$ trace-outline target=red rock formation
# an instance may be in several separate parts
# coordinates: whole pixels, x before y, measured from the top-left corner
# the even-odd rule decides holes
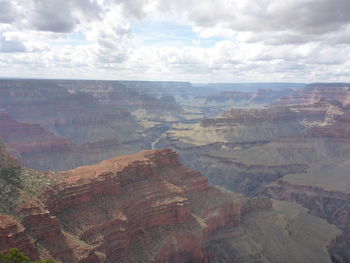
[[[31,241],[25,232],[25,228],[20,224],[13,218],[11,216],[0,214],[0,251],[4,252],[11,248],[18,248],[31,258],[36,259],[38,258],[38,253],[32,240]]]
[[[160,83],[145,82],[135,83],[129,82],[109,81],[93,81],[72,80],[68,81],[59,81],[60,85],[74,92],[83,92],[91,95],[99,100],[103,105],[114,106],[132,111],[140,109],[146,110],[147,112],[152,113],[164,114],[164,112],[169,112],[178,113],[182,110],[180,106],[177,105],[173,97],[165,96],[159,96],[160,99],[155,98],[160,94],[155,94],[155,96],[149,96],[147,91],[152,89],[152,87],[157,87]],[[168,86],[172,86],[176,83],[169,83]],[[164,87],[166,90],[168,87]]]
[[[235,126],[239,123],[243,124],[247,124],[258,121],[261,122],[273,121],[274,122],[282,121],[295,120],[298,118],[297,114],[291,111],[287,108],[282,108],[275,107],[277,108],[263,109],[232,109],[224,112],[214,119],[205,119],[201,122],[201,126],[206,127],[210,125],[221,126],[233,125]]]
[[[223,91],[217,94],[210,95],[206,97],[206,103],[224,103],[229,101],[234,105],[235,104],[239,105],[240,104],[270,104],[279,99],[280,97],[288,95],[293,92],[293,89],[271,90],[273,89],[260,89],[254,92],[229,91]]]
[[[327,137],[337,139],[350,139],[350,113],[349,109],[345,109],[345,113],[342,115],[336,117],[334,121],[335,122],[330,125],[324,126],[314,126],[307,130],[307,134],[311,136],[318,137]]]
[[[216,118],[203,119],[199,125],[195,126],[191,129],[185,129],[181,132],[174,131],[167,132],[167,139],[171,140],[173,136],[175,144],[178,136],[189,144],[198,145],[209,145],[210,143],[229,142],[259,142],[266,141],[287,136],[294,136],[304,133],[309,127],[330,125],[339,115],[343,114],[343,108],[326,101],[320,101],[317,103],[308,105],[276,106],[268,108],[258,109],[232,109],[224,112]]]
[[[196,262],[208,262],[208,256],[204,245],[212,234],[220,229],[234,227],[240,222],[241,215],[257,208],[252,208],[245,199],[225,193],[208,185],[208,181],[201,174],[181,165],[177,154],[171,150],[144,151],[137,154],[110,159],[92,166],[86,166],[59,173],[48,173],[47,177],[52,179],[53,185],[45,187],[37,201],[32,201],[23,196],[15,212],[21,223],[17,227],[24,237],[16,238],[13,244],[18,244],[27,251],[30,244],[28,237],[34,240],[53,257],[63,262],[77,262],[84,263],[137,261],[141,257],[143,262],[173,262],[178,263],[191,261]],[[0,249],[6,249],[11,243],[0,243]],[[6,236],[9,230],[0,230],[0,236]],[[34,249],[29,255],[35,256]]]
[[[79,241],[74,237],[63,231],[61,223],[57,217],[51,214],[49,210],[44,210],[39,204],[29,201],[21,205],[17,210],[17,216],[21,217],[21,222],[27,235],[33,239],[42,246],[45,250],[49,252],[52,257],[63,262],[76,263],[74,262],[85,263],[90,263],[101,262],[99,256],[90,248]]]
[[[80,167],[73,170],[56,173],[51,172],[37,178],[33,175],[24,173],[19,178],[23,180],[18,187],[19,194],[14,210],[9,212],[18,222],[0,224],[0,250],[6,250],[12,243],[28,251],[32,246],[32,239],[40,250],[33,250],[39,257],[52,256],[59,262],[76,263],[154,262],[158,263],[169,262],[177,263],[196,262],[220,262],[212,259],[225,252],[235,251],[230,257],[235,258],[241,254],[246,254],[270,257],[269,250],[260,251],[240,249],[236,251],[234,246],[237,235],[236,229],[240,232],[248,231],[244,226],[245,221],[251,214],[253,219],[277,227],[275,234],[284,233],[281,237],[282,243],[291,238],[283,228],[273,222],[279,218],[271,208],[271,202],[267,199],[247,199],[208,185],[208,180],[199,173],[181,165],[178,154],[168,149],[145,151],[136,154],[114,158],[89,166]],[[233,243],[218,249],[207,249],[212,242],[218,242],[223,239],[229,239]],[[10,240],[9,227],[15,223],[21,234],[16,235]],[[31,182],[38,184],[35,188],[24,184],[29,182],[24,176],[34,177]],[[247,241],[256,242],[254,238]],[[37,256],[29,251],[33,257]],[[265,214],[260,218],[260,213]]]
[[[21,160],[22,164],[27,167],[39,170],[63,170],[76,167],[84,164],[95,163],[115,155],[129,153],[138,149],[140,142],[136,141],[121,142],[114,138],[110,138],[92,143],[87,143],[82,145],[78,145],[66,138],[58,136],[40,126],[41,125],[14,120],[7,112],[2,110],[0,113],[0,137],[5,143],[11,154]]]
[[[86,164],[95,163],[113,156],[136,152],[147,145],[144,138],[137,131],[142,128],[126,109],[103,105],[91,95],[84,93],[70,93],[64,88],[59,86],[56,81],[22,80],[1,80],[0,85],[0,108],[5,110],[6,114],[2,112],[0,118],[0,137],[5,140],[9,148],[12,147],[11,152],[16,153],[27,167],[43,170],[66,170]]]
[[[320,99],[333,100],[337,101],[344,105],[350,104],[350,97],[349,84],[310,84],[302,90],[295,90],[291,95],[281,97],[275,104],[281,105],[304,104],[312,104],[318,102]]]
[[[14,120],[7,112],[1,110],[0,115],[0,136],[4,141],[9,149],[11,149],[18,156],[29,153],[42,153],[56,151],[54,152],[68,151],[74,149],[74,144],[69,140],[55,135],[47,131],[37,124],[31,124]]]
[[[161,179],[157,170],[164,166],[180,166],[177,155],[169,151],[159,151],[152,153],[146,152],[131,156],[119,157],[99,163],[95,166],[82,167],[68,172],[63,172],[59,176],[62,183],[44,193],[44,201],[49,211],[58,217],[63,222],[70,225],[69,230],[79,237],[88,244],[106,255],[107,262],[114,262],[126,259],[131,240],[141,229],[183,223],[190,219],[190,211],[189,202],[181,188]],[[107,212],[109,219],[99,211],[100,199],[104,199],[109,208]],[[94,218],[85,218],[91,214],[96,214]],[[82,225],[76,229],[73,224]],[[82,217],[85,222],[81,221]]]

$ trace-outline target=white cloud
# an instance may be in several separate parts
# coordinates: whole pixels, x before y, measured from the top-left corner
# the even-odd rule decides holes
[[[130,79],[148,79],[206,81],[348,81],[350,55],[350,2],[346,0],[206,0],[199,1],[189,0],[70,0],[63,1],[50,0],[0,0],[0,66],[2,76],[13,76]],[[139,37],[139,32],[133,29],[136,20],[139,25],[147,27],[148,36]],[[151,32],[160,28],[151,26],[150,20],[160,23],[165,22],[171,26],[162,27],[162,32]],[[178,25],[189,28],[188,32],[184,30],[180,31]],[[166,38],[168,29],[170,37]]]

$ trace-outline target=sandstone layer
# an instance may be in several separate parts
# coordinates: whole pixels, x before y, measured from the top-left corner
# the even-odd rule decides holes
[[[350,245],[349,230],[349,201],[347,196],[350,192],[350,183],[348,173],[350,165],[349,108],[343,102],[336,100],[328,101],[322,97],[315,103],[272,107],[264,109],[233,109],[225,112],[216,118],[204,119],[200,124],[185,128],[169,130],[158,143],[158,147],[171,147],[180,152],[184,163],[190,167],[200,171],[209,178],[210,182],[247,196],[267,196],[275,199],[299,203],[308,209],[312,214],[325,219],[330,223],[334,224],[343,231],[343,236],[338,239],[330,249],[334,262],[348,262],[350,258],[348,253]]]
[[[328,234],[316,243],[312,238],[302,244],[295,238],[298,228],[288,217],[275,212],[270,201],[263,198],[247,199],[208,185],[207,179],[197,172],[181,165],[178,154],[171,150],[144,151],[137,154],[113,158],[91,166],[84,166],[66,172],[39,174],[25,169],[17,175],[20,180],[19,184],[14,186],[20,194],[11,210],[2,212],[0,224],[0,250],[6,250],[10,246],[18,245],[34,257],[53,257],[59,262],[107,262],[172,262],[176,263],[195,262],[230,262],[234,259],[238,262],[275,262],[330,262],[326,248],[339,232],[333,227],[326,224],[321,229]],[[258,235],[254,234],[257,230],[253,228],[254,224],[269,226],[259,228]],[[267,244],[265,238],[271,238]],[[313,229],[308,234],[314,235]],[[247,244],[242,246],[242,240]]]
[[[144,148],[150,147],[147,139],[147,135],[142,133],[144,129],[126,109],[111,105],[104,105],[91,95],[86,93],[70,92],[65,88],[58,85],[57,81],[51,80],[0,80],[0,123],[1,121],[0,136],[12,153],[18,157],[25,166],[41,170],[66,170],[82,165],[94,163],[114,156],[132,153]]]
[[[295,89],[290,89],[274,90],[266,88],[267,89],[260,89],[256,91],[252,92],[232,91],[221,91],[220,93],[212,94],[206,97],[205,104],[213,106],[218,106],[222,107],[224,104],[225,108],[230,107],[253,107],[268,105],[273,103],[277,101],[282,97],[284,97],[295,91]]]
[[[333,100],[340,102],[344,106],[350,104],[350,91],[349,89],[350,85],[347,83],[317,83],[308,85],[303,89],[301,90],[296,90],[292,93],[286,96],[282,96],[275,104],[282,105],[289,105],[296,104],[294,105],[303,104],[312,104],[318,102],[320,99]]]

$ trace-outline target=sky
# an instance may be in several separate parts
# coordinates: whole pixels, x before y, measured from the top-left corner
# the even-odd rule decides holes
[[[350,0],[136,0],[0,0],[0,77],[90,79],[133,80],[189,81],[197,83],[216,82],[350,82]]]

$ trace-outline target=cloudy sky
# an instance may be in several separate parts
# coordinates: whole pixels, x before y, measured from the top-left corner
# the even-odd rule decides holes
[[[68,78],[95,79],[177,80],[197,82],[256,82],[275,81],[298,82],[333,81],[350,82],[350,0],[136,0],[0,0],[0,77]]]

